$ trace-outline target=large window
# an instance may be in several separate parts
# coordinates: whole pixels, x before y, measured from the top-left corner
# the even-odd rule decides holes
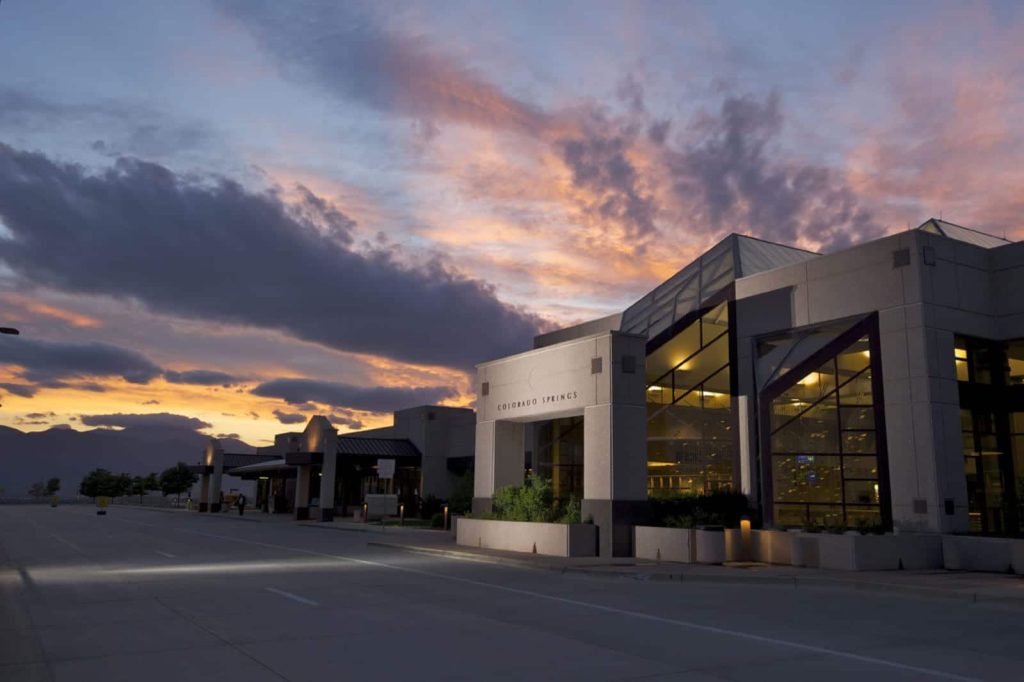
[[[1022,532],[1024,493],[1024,341],[998,342],[957,336],[953,358],[960,389],[961,425],[970,532],[983,534],[1016,535]]]
[[[855,527],[885,525],[883,480],[880,474],[883,435],[879,427],[881,408],[876,396],[870,339],[866,334],[843,345],[828,357],[808,366],[798,366],[782,377],[768,396],[767,453],[768,460],[765,473],[769,478],[773,519],[776,526],[818,525]]]
[[[551,480],[555,498],[567,500],[574,495],[582,497],[583,491],[583,417],[558,418],[538,425],[536,452],[536,470],[540,476]]]
[[[700,493],[732,488],[733,482],[733,421],[730,364],[730,328],[728,303],[724,302],[695,317],[667,342],[647,356],[648,458],[648,493],[653,496],[683,493]]]

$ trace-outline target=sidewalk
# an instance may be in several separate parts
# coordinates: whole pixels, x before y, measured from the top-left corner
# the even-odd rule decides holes
[[[845,572],[751,563],[711,565],[653,562],[628,558],[611,559],[594,557],[563,558],[461,546],[456,545],[450,534],[435,531],[430,535],[369,541],[372,546],[470,561],[585,575],[604,578],[675,582],[711,582],[753,585],[771,585],[801,589],[821,587],[899,593],[914,596],[948,599],[1024,610],[1024,578],[1014,575],[936,570],[932,571],[877,571]]]

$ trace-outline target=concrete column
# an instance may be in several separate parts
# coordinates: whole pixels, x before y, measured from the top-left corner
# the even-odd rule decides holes
[[[618,404],[602,404],[584,408],[584,497],[582,505],[582,516],[585,521],[589,516],[599,528],[599,553],[601,557],[632,556],[632,525],[643,518],[647,512],[647,498],[646,407],[642,405]]]
[[[320,481],[320,497],[319,520],[325,522],[333,521],[335,513],[335,487],[337,475],[337,446],[332,446],[329,450],[325,450],[324,455]]]
[[[204,454],[203,463],[208,467],[212,467],[212,472],[204,476],[202,495],[200,502],[202,511],[202,504],[206,502],[206,510],[213,512],[219,512],[221,508],[220,498],[222,481],[224,453],[218,440],[211,438],[206,447]]]
[[[209,512],[209,506],[210,475],[204,472],[201,477],[201,488],[199,498],[199,512]]]
[[[299,465],[297,468],[294,515],[296,520],[309,520],[309,513],[310,478],[312,470],[311,465]]]
[[[525,445],[525,423],[498,420],[478,422],[476,434],[476,444],[473,511],[478,514],[490,511],[494,492],[501,488],[513,485],[521,485],[524,481]]]

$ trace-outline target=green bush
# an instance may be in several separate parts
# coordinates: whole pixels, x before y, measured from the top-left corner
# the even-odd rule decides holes
[[[550,522],[554,520],[555,514],[553,490],[549,480],[541,477],[531,477],[521,486],[510,486],[499,489],[494,495],[492,508],[494,518],[513,521],[544,522]]]
[[[718,491],[707,494],[699,495],[680,495],[650,498],[652,517],[658,524],[670,527],[691,528],[701,525],[719,525],[727,527],[738,527],[741,519],[745,517],[753,518],[755,512],[750,507],[746,496],[741,493],[728,491]]]
[[[436,512],[430,519],[430,527],[439,529],[444,528],[444,516],[443,512]]]
[[[560,514],[557,520],[559,523],[570,524],[577,524],[582,522],[581,517],[581,499],[576,495],[572,495],[567,502],[558,505],[558,510]]]

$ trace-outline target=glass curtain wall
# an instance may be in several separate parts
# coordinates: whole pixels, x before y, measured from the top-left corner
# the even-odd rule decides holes
[[[997,342],[965,337],[956,337],[954,353],[955,369],[960,389],[961,425],[968,503],[969,531],[978,534],[1021,535],[1024,516],[1024,341]]]
[[[875,399],[870,340],[865,334],[810,371],[782,381],[791,384],[769,401],[768,468],[775,526],[822,525],[856,527],[884,524],[880,474],[878,414],[881,408]]]
[[[647,356],[648,468],[648,492],[652,497],[684,493],[701,493],[732,489],[734,456],[732,394],[730,369],[731,345],[729,304],[724,302],[696,316],[670,339]]]

